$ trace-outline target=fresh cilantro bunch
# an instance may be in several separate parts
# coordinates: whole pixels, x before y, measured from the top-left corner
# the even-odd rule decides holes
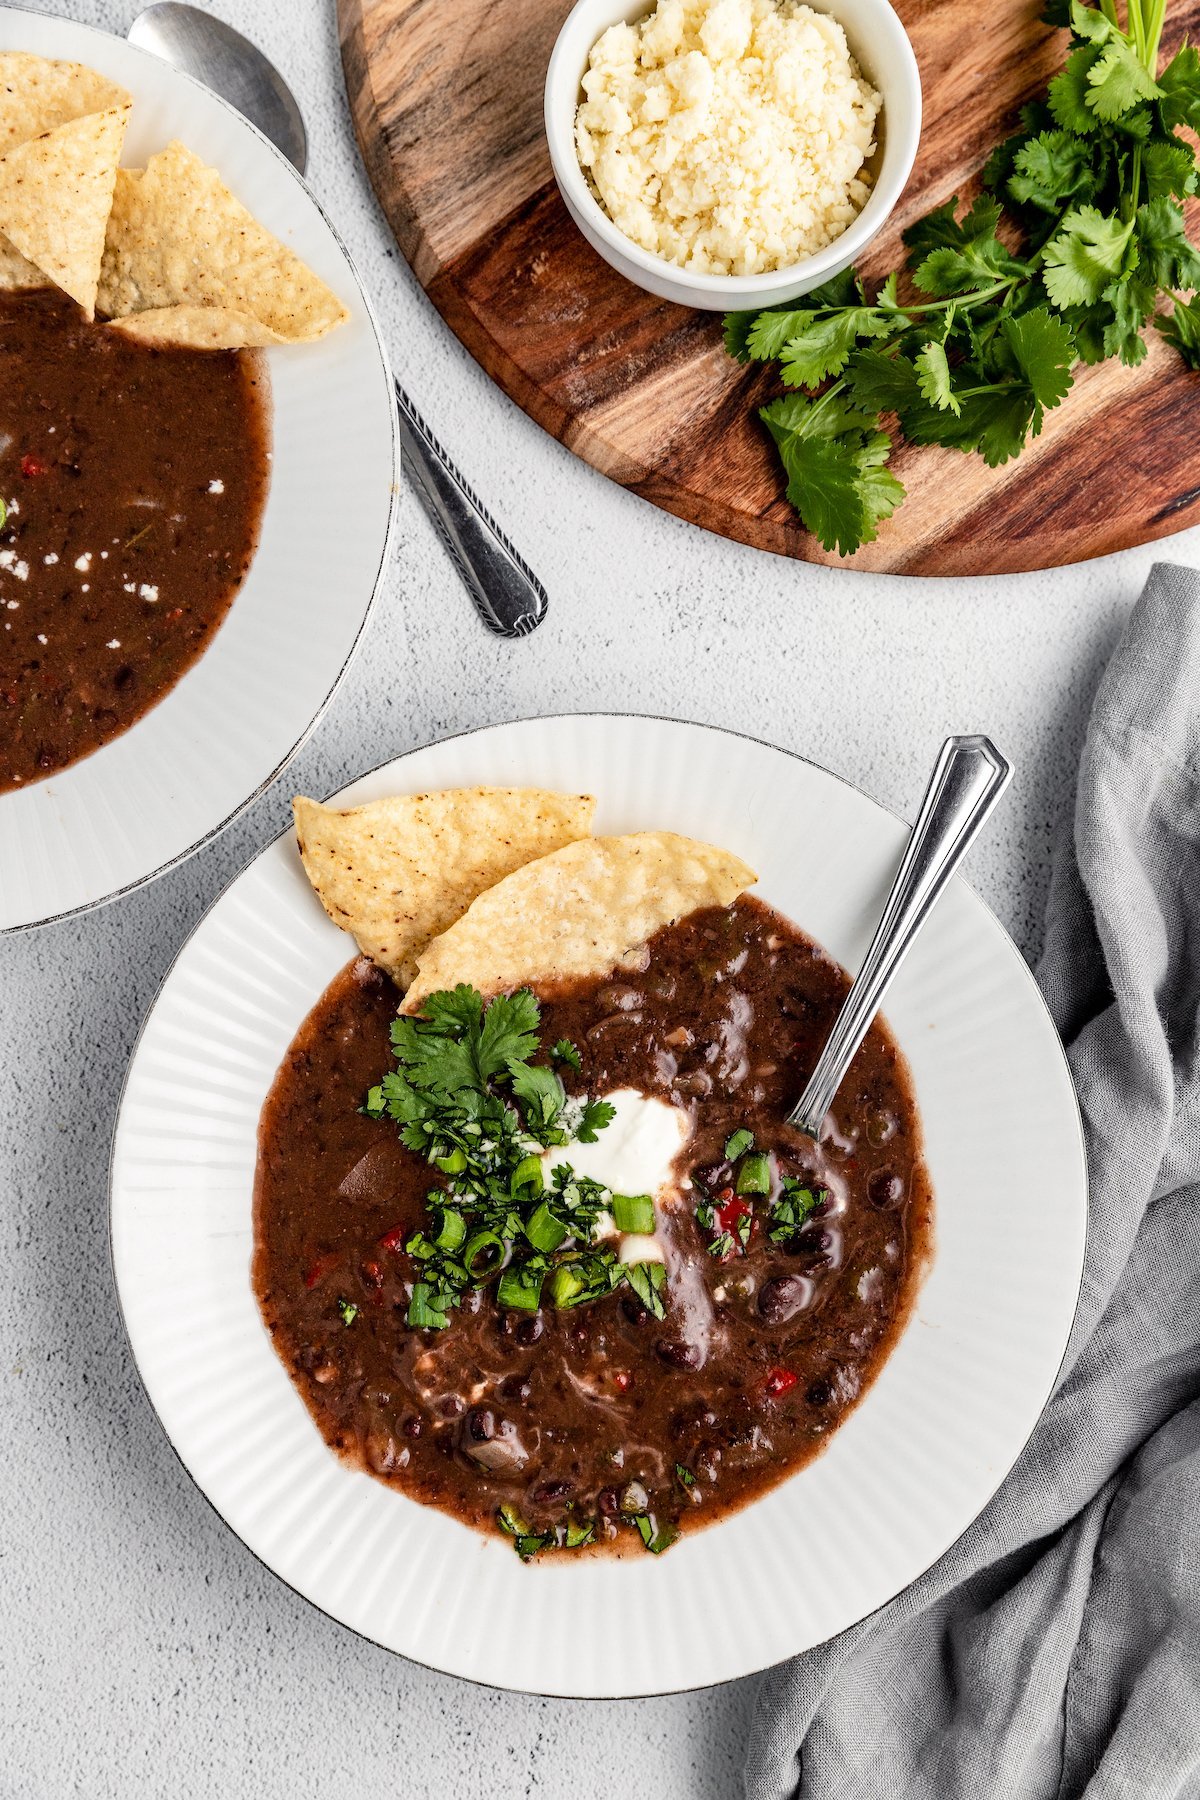
[[[1145,328],[1151,321],[1193,368],[1200,368],[1200,298],[1200,256],[1187,237],[1181,202],[1197,190],[1196,153],[1177,128],[1200,130],[1200,52],[1187,45],[1157,73],[1166,0],[1127,0],[1124,30],[1112,0],[1093,8],[1074,0],[1049,0],[1046,21],[1071,28],[1073,49],[1042,100],[1022,110],[1020,131],[995,151],[983,171],[984,192],[961,219],[955,197],[905,232],[908,299],[900,300],[898,274],[892,274],[872,301],[852,270],[780,309],[726,316],[725,345],[739,361],[777,362],[787,393],[760,410],[786,471],[788,499],[825,548],[847,555],[871,540],[905,495],[889,464],[894,439],[882,420],[892,414],[907,441],[978,453],[992,467],[1016,457],[1071,388],[1073,365],[1116,357],[1133,366],[1146,355]],[[1172,310],[1155,316],[1164,295]]]
[[[469,1289],[495,1285],[497,1306],[534,1312],[546,1291],[554,1306],[573,1308],[626,1283],[656,1317],[664,1316],[662,1263],[619,1263],[613,1250],[593,1241],[599,1216],[613,1208],[615,1198],[600,1182],[576,1176],[567,1160],[555,1166],[547,1188],[542,1152],[577,1141],[593,1142],[615,1113],[608,1101],[570,1099],[552,1062],[580,1069],[579,1051],[565,1039],[552,1046],[549,1063],[532,1061],[540,1049],[540,1008],[528,989],[484,1003],[478,991],[466,985],[427,998],[421,1016],[396,1018],[390,1032],[396,1067],[368,1092],[364,1109],[369,1116],[394,1120],[404,1144],[439,1170],[446,1183],[429,1193],[426,1223],[402,1245],[417,1266],[406,1321],[416,1329],[443,1329]]]

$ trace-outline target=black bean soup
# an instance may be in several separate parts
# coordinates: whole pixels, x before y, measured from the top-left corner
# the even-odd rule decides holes
[[[582,1073],[562,1070],[567,1089],[595,1096],[627,1087],[686,1108],[692,1131],[676,1166],[690,1183],[662,1224],[668,1270],[661,1321],[627,1288],[570,1310],[499,1311],[492,1288],[473,1291],[443,1330],[410,1330],[404,1321],[415,1270],[402,1242],[422,1221],[432,1170],[400,1143],[394,1123],[363,1116],[362,1099],[389,1064],[389,1027],[398,1007],[395,987],[364,959],[342,972],[305,1022],[284,1060],[262,1115],[256,1192],[254,1282],[268,1331],[328,1444],[354,1464],[475,1526],[492,1531],[502,1506],[532,1535],[594,1521],[594,1542],[621,1548],[637,1539],[621,1528],[632,1512],[650,1513],[664,1537],[722,1516],[794,1472],[817,1453],[873,1380],[905,1323],[930,1245],[932,1205],[910,1075],[886,1024],[876,1022],[844,1083],[820,1147],[784,1123],[849,985],[844,971],[781,915],[747,897],[728,908],[700,911],[655,936],[641,970],[542,993],[543,1042],[570,1039],[581,1051]],[[737,1131],[750,1131],[769,1168],[770,1192],[739,1196],[725,1146]],[[796,1232],[771,1234],[780,1198],[799,1184],[817,1201]]]
[[[269,486],[271,423],[267,370],[258,353],[149,347],[84,316],[74,302],[56,291],[0,295],[0,493],[6,512],[0,530],[0,794],[59,772],[126,730],[166,693],[207,648],[249,572]]]

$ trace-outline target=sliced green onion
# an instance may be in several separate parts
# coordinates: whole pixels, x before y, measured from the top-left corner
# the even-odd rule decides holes
[[[753,1132],[745,1128],[741,1128],[733,1133],[726,1141],[724,1148],[725,1159],[732,1163],[738,1161],[745,1153],[753,1148],[754,1140]]]
[[[407,1324],[414,1329],[443,1329],[449,1324],[448,1314],[444,1309],[447,1302],[447,1296],[435,1289],[430,1283],[416,1282],[413,1288],[406,1319]]]
[[[460,1260],[472,1280],[480,1280],[495,1272],[504,1262],[507,1252],[504,1241],[495,1231],[484,1229],[477,1232],[465,1243]]]
[[[499,1308],[533,1312],[538,1309],[546,1270],[529,1263],[508,1266],[502,1275],[496,1291],[496,1303]]]
[[[439,1227],[433,1241],[438,1248],[448,1251],[456,1250],[463,1244],[466,1234],[466,1225],[461,1213],[455,1209],[447,1207],[440,1207],[433,1210]]]
[[[542,1161],[541,1157],[536,1155],[528,1155],[518,1164],[510,1179],[510,1192],[514,1195],[524,1188],[532,1188],[537,1192],[541,1192],[544,1184]]]
[[[433,1158],[436,1167],[449,1176],[460,1173],[466,1168],[467,1160],[465,1151],[460,1147],[455,1147],[446,1155]]]
[[[771,1176],[769,1155],[762,1152],[756,1152],[745,1156],[737,1175],[735,1190],[738,1195],[768,1195],[771,1190]]]
[[[679,1534],[678,1528],[665,1521],[660,1527],[652,1515],[644,1513],[634,1517],[632,1521],[636,1526],[646,1549],[652,1554],[659,1555],[677,1540]]]
[[[585,1284],[573,1267],[563,1264],[556,1268],[551,1276],[550,1287],[550,1298],[553,1305],[558,1308],[571,1307],[585,1290]]]
[[[339,1298],[336,1303],[344,1326],[348,1327],[353,1324],[359,1312],[358,1306],[344,1298]]]
[[[629,1196],[620,1194],[613,1194],[611,1210],[617,1231],[644,1235],[653,1233],[655,1226],[654,1200],[648,1195]]]
[[[579,1522],[568,1521],[566,1528],[565,1547],[570,1549],[581,1547],[593,1540],[595,1529],[595,1521]]]
[[[548,1254],[557,1249],[568,1235],[568,1229],[551,1211],[547,1203],[543,1200],[524,1226],[525,1233],[535,1250]]]
[[[676,1476],[684,1488],[690,1490],[695,1486],[695,1476],[689,1468],[681,1463],[676,1462],[674,1466]]]

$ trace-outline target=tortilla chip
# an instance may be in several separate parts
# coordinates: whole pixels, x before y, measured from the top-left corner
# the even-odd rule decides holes
[[[178,142],[173,142],[141,171],[119,171],[101,273],[98,307],[108,318],[121,319],[140,312],[187,307],[190,316],[179,321],[180,330],[195,330],[194,307],[212,307],[255,320],[276,336],[268,341],[299,342],[320,337],[349,317],[347,309],[306,265],[253,218],[222,182],[218,174]],[[227,325],[230,347],[241,346],[245,327],[235,321]],[[209,347],[225,347],[226,339],[214,321]],[[196,342],[195,338],[167,339],[159,326],[156,341]]]
[[[205,350],[269,347],[286,341],[259,320],[224,307],[186,304],[136,313],[111,322],[110,329],[149,345],[164,345]]]
[[[88,319],[93,318],[107,223],[129,110],[124,104],[68,122],[9,150],[0,160],[0,228],[18,254],[37,266],[82,307]]]
[[[24,52],[0,52],[0,155],[4,155],[18,145],[83,116],[133,104],[131,95],[124,89],[83,64],[51,60]]]
[[[543,988],[567,978],[607,974],[638,953],[655,931],[702,907],[727,905],[757,879],[753,870],[729,852],[668,832],[649,832],[617,837],[584,839],[524,866],[475,899],[462,918],[419,955],[417,972],[400,1010],[417,1013],[427,995],[467,983],[487,996],[525,986]]]
[[[43,272],[21,255],[7,239],[0,235],[0,291],[19,291],[40,289],[51,285]]]
[[[350,932],[363,952],[391,974],[401,988],[407,987],[415,973],[417,957],[435,936],[460,919],[474,898],[528,862],[588,835],[595,799],[530,789],[481,787],[390,798],[341,812],[300,796],[294,802],[297,835],[306,873],[333,923]]]

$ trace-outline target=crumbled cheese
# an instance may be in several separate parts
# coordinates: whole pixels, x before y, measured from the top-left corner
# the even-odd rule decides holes
[[[44,556],[43,561],[46,566],[53,566],[57,564],[59,560],[57,553],[49,553]]]
[[[107,641],[107,647],[110,649],[115,649],[121,647],[121,641],[116,639]]]
[[[617,23],[602,35],[592,50],[575,128],[579,160],[616,227],[642,248],[700,274],[761,274],[805,260],[843,234],[867,200],[880,97],[859,74],[840,24],[797,0],[660,0],[654,13],[638,24]]]
[[[89,571],[92,558],[90,552],[85,552],[75,559],[74,566],[76,570],[85,573]]]
[[[46,635],[42,633],[37,633],[37,640],[40,644],[45,645],[48,643],[48,639]]]
[[[224,494],[225,488],[223,480],[218,479],[214,479],[209,482],[207,491],[211,494],[216,495]]]
[[[159,588],[155,585],[141,583],[138,589],[139,596],[145,601],[150,602],[156,602],[159,596]]]
[[[29,571],[29,566],[28,562],[20,558],[15,550],[8,548],[0,549],[0,568],[10,573],[17,579],[23,582],[28,581]]]

